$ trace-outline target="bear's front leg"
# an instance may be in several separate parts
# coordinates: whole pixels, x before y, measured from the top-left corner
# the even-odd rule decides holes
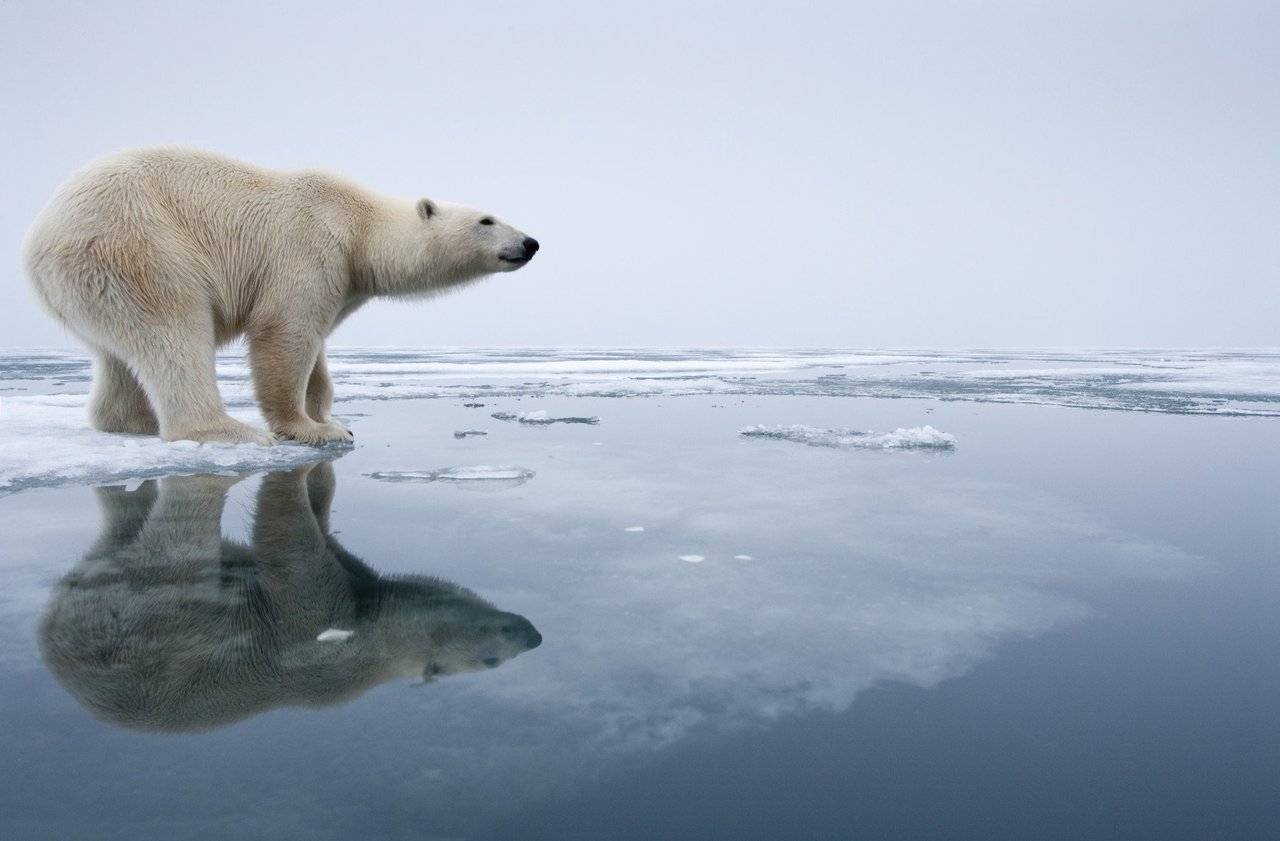
[[[272,431],[279,436],[308,444],[353,443],[353,434],[340,425],[330,422],[313,420],[306,410],[308,385],[322,349],[322,341],[317,333],[289,327],[286,323],[257,330],[249,336],[249,358],[258,401]]]
[[[317,357],[306,388],[306,412],[311,419],[319,423],[326,423],[331,421],[330,414],[334,394],[331,379],[327,367],[324,344],[321,344]]]

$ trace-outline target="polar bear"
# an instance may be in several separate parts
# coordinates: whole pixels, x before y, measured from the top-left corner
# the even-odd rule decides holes
[[[215,348],[245,335],[257,399],[274,435],[311,444],[353,441],[352,433],[330,419],[333,390],[324,355],[324,340],[339,323],[374,296],[427,296],[494,273],[519,269],[540,249],[537,241],[488,213],[443,201],[387,197],[325,172],[274,172],[208,152],[183,148],[152,148],[120,152],[95,161],[71,176],[35,220],[23,248],[26,272],[46,307],[91,349],[96,363],[89,415],[96,429],[158,435],[165,440],[273,443],[273,436],[228,417],[215,384]]]
[[[147,482],[133,492],[120,487],[95,488],[103,516],[101,537],[52,590],[40,623],[39,643],[47,667],[75,698],[100,719],[136,730],[198,732],[284,706],[325,707],[343,703],[382,683],[407,677],[426,684],[449,675],[490,670],[540,645],[543,637],[526,617],[501,610],[459,585],[424,575],[381,575],[343,547],[330,532],[329,518],[336,480],[330,462],[265,475],[258,493],[250,543],[224,539],[220,525],[229,489],[241,476],[171,476]]]

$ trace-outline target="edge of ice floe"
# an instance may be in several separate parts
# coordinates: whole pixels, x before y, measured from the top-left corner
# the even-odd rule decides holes
[[[199,443],[191,441],[165,442],[154,436],[107,433],[90,428],[86,417],[87,395],[51,395],[5,396],[0,404],[0,496],[31,488],[117,484],[176,474],[217,473],[233,474],[269,469],[286,469],[337,456],[341,451],[330,447],[281,442],[274,445]],[[262,424],[255,411],[231,413],[244,422]]]

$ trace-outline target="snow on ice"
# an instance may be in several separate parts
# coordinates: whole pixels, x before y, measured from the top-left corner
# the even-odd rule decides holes
[[[11,397],[0,399],[0,494],[36,487],[120,483],[170,474],[237,473],[266,469],[285,469],[324,458],[331,450],[289,442],[267,447],[250,444],[200,444],[190,441],[162,442],[158,437],[100,432],[89,427],[86,413],[87,395],[58,394]],[[255,411],[231,413],[244,422],[262,425]]]

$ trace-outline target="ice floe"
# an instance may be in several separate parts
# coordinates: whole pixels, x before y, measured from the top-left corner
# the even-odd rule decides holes
[[[320,642],[345,642],[353,636],[354,631],[334,628],[330,628],[320,633],[315,639]]]
[[[231,473],[298,466],[334,455],[334,450],[284,442],[268,448],[252,444],[199,444],[191,441],[163,442],[158,437],[101,432],[90,428],[86,414],[87,396],[82,393],[0,397],[0,494],[36,487],[118,483],[170,474]],[[232,412],[239,419],[259,426],[263,422],[256,412]]]
[[[463,439],[473,437],[487,436],[487,430],[477,429],[456,430],[453,434],[455,439]]]
[[[579,417],[575,416],[561,417],[551,417],[545,409],[536,411],[515,413],[509,412],[498,412],[491,415],[495,419],[505,421],[516,421],[523,424],[534,425],[548,425],[556,423],[577,424],[585,424],[594,425],[600,422],[599,417]]]
[[[828,429],[799,424],[787,425],[759,425],[744,427],[738,431],[741,436],[751,438],[765,438],[791,441],[819,447],[844,448],[875,450],[953,450],[957,441],[953,435],[938,430],[929,425],[907,429],[899,428],[892,432],[884,433],[846,429]]]
[[[501,465],[476,465],[474,466],[449,467],[420,471],[382,471],[364,474],[370,478],[387,482],[441,482],[493,486],[509,486],[520,485],[536,475],[534,471],[522,467]]]

